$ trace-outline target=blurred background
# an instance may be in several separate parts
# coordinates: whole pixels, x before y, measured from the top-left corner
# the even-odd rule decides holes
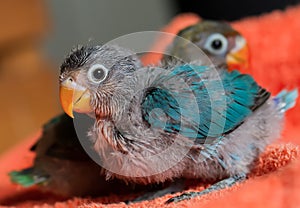
[[[1,111],[0,120],[0,154],[19,141],[33,134],[49,119],[62,111],[58,98],[58,76],[60,63],[73,46],[78,44],[95,43],[103,43],[123,35],[134,32],[148,30],[159,30],[173,18],[176,14],[184,12],[194,12],[205,18],[213,19],[234,20],[247,16],[255,15],[277,9],[282,9],[291,4],[296,4],[299,0],[251,0],[245,0],[242,5],[239,0],[218,1],[220,0],[200,1],[172,0],[129,0],[125,1],[113,0],[90,0],[86,1],[78,0],[9,0],[1,1],[0,12],[0,25],[1,29],[0,38],[0,90],[1,98],[0,107]]]

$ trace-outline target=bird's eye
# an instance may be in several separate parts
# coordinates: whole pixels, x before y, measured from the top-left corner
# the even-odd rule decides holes
[[[206,41],[204,47],[206,49],[211,53],[215,55],[219,55],[223,54],[227,51],[228,45],[228,40],[222,34],[218,33],[214,33],[209,36]]]
[[[94,65],[88,70],[88,79],[94,83],[98,84],[102,82],[107,76],[108,72],[108,69],[102,65],[98,64]]]

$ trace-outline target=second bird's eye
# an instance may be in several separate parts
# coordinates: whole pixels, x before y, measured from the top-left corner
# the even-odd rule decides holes
[[[214,40],[211,44],[212,48],[214,48],[216,50],[220,49],[221,47],[222,49],[222,41],[218,39]]]
[[[222,34],[218,33],[214,33],[209,36],[208,37],[205,43],[204,48],[210,52],[211,53],[215,55],[219,55],[223,54],[227,51],[228,45],[228,40]]]
[[[94,83],[98,84],[102,82],[106,77],[108,73],[108,69],[102,65],[98,64],[97,64],[95,65],[94,65],[90,68],[88,72],[88,76],[89,80],[93,82]]]

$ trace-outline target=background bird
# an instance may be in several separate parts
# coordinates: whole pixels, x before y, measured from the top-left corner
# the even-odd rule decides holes
[[[220,21],[203,20],[203,21],[183,29],[177,34],[180,38],[175,38],[171,44],[168,49],[168,54],[172,57],[178,57],[182,59],[190,61],[197,59],[197,53],[193,47],[191,43],[195,44],[198,47],[203,51],[218,68],[226,68],[230,70],[238,70],[247,69],[249,66],[250,59],[248,47],[246,39],[237,31],[228,24],[228,23]],[[163,57],[168,59],[168,56]]]
[[[10,173],[11,180],[16,183],[26,187],[37,185],[43,189],[64,196],[83,196],[87,195],[92,196],[107,195],[112,192],[117,193],[124,189],[133,191],[133,187],[127,186],[121,181],[114,180],[112,181],[107,181],[104,177],[100,177],[101,175],[102,168],[92,160],[85,151],[77,138],[77,134],[74,128],[73,121],[69,116],[63,114],[48,122],[43,128],[43,133],[37,143],[32,146],[31,151],[36,152],[36,155],[33,166],[20,171],[14,171]],[[93,120],[88,116],[80,115],[81,121],[85,126],[81,125],[87,132],[87,130]]]
[[[171,63],[167,66],[150,66],[142,67],[138,57],[126,49],[117,46],[103,45],[104,46],[83,47],[70,54],[61,66],[60,83],[61,104],[67,114],[74,118],[73,111],[86,114],[96,119],[92,127],[88,132],[94,150],[101,158],[100,164],[105,168],[105,178],[118,178],[128,183],[145,184],[150,184],[173,180],[177,178],[196,178],[206,181],[220,181],[201,192],[191,192],[171,199],[167,202],[177,201],[197,196],[232,185],[245,178],[258,154],[262,152],[267,144],[278,138],[281,130],[285,111],[294,106],[298,91],[283,91],[274,97],[270,97],[270,93],[258,85],[251,76],[242,74],[237,71],[211,70],[210,66],[197,65],[197,63],[183,65]]]

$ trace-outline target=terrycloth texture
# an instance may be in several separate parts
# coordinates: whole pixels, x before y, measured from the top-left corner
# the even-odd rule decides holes
[[[189,201],[184,201],[176,204],[176,206],[183,207],[195,207],[208,205],[204,207],[236,207],[237,203],[241,207],[251,206],[260,207],[271,207],[275,203],[279,207],[283,207],[282,205],[287,202],[293,205],[299,205],[300,199],[298,196],[300,189],[300,179],[298,175],[300,172],[300,161],[295,160],[300,154],[299,148],[295,145],[289,144],[279,144],[275,145],[271,145],[259,159],[255,168],[250,176],[251,178],[244,183],[237,186],[201,197],[201,199],[193,199]],[[67,199],[41,192],[34,188],[26,190],[17,186],[11,185],[6,175],[7,171],[14,169],[16,166],[20,167],[24,167],[31,163],[32,156],[25,152],[23,147],[27,147],[33,141],[30,139],[12,151],[3,156],[0,162],[1,177],[0,194],[0,201],[2,205],[13,205],[19,207],[30,207],[34,205],[37,207],[55,207],[59,208],[70,207],[76,207],[80,205],[83,207],[104,207],[104,203],[108,207],[127,207],[122,201],[135,197],[136,195],[125,194],[121,196],[112,196],[97,198],[79,198]],[[130,207],[154,207],[161,206],[172,195],[168,195],[155,200],[131,205]],[[191,191],[196,190],[202,190],[206,187],[195,180],[188,182]],[[16,165],[15,160],[23,164]],[[17,151],[21,154],[16,154]]]
[[[300,203],[300,166],[299,153],[300,135],[298,131],[300,114],[299,98],[296,107],[287,113],[287,120],[281,141],[271,145],[259,159],[255,168],[246,182],[231,188],[180,203],[168,205],[170,207],[212,207],[216,208],[237,207],[299,207]],[[252,61],[251,68],[245,72],[252,74],[259,83],[275,94],[284,87],[292,88],[300,86],[300,6],[281,12],[275,12],[256,18],[251,18],[233,23],[234,27],[240,31],[247,39],[249,43]],[[28,148],[35,141],[36,135],[0,157],[0,204],[11,205],[18,205],[18,207],[30,207],[37,205],[36,207],[93,207],[127,207],[122,201],[136,197],[128,192],[128,195],[103,197],[94,199],[82,198],[64,199],[40,192],[34,188],[26,190],[10,183],[6,173],[12,170],[26,167],[32,163],[33,154],[28,152]],[[184,15],[177,18],[163,30],[175,33],[182,28],[198,21],[198,17],[194,15]],[[129,207],[160,207],[170,195],[158,199],[132,205]],[[202,190],[206,187],[197,181],[190,181],[190,190]],[[152,55],[144,58],[145,63],[153,63],[158,57]],[[164,40],[153,46],[161,48],[166,41]]]

